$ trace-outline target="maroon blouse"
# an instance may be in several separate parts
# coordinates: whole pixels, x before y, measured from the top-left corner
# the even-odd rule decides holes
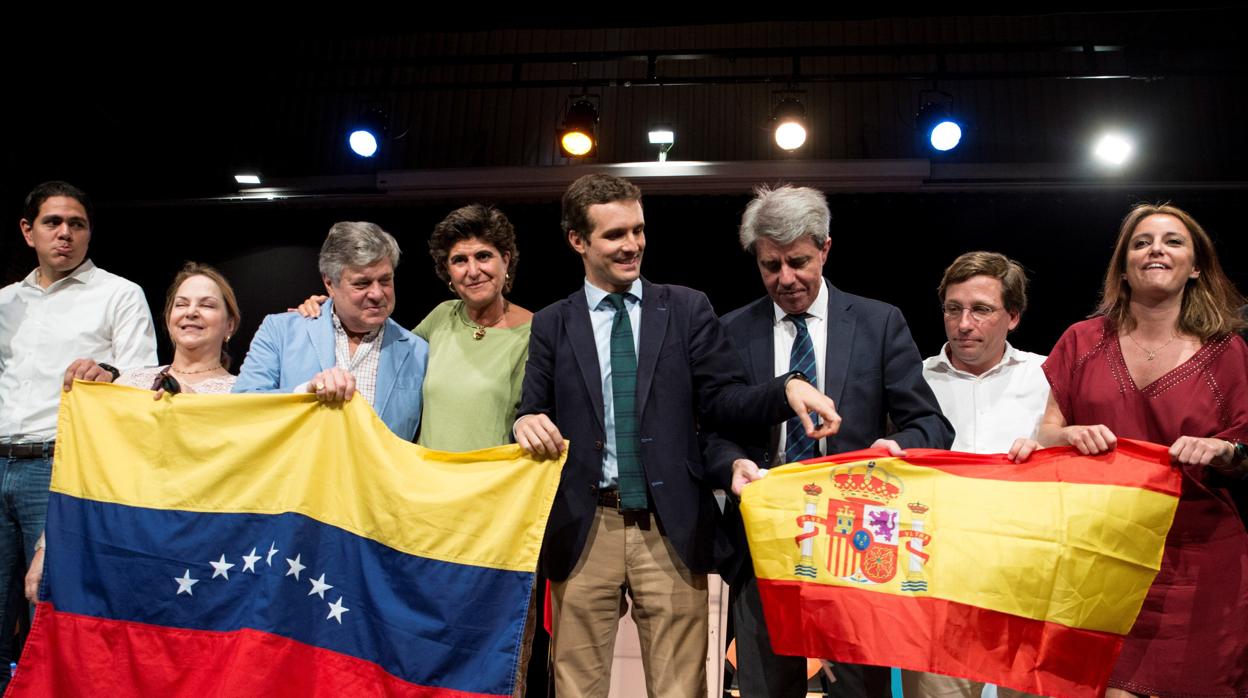
[[[1208,468],[1186,467],[1183,473],[1183,492],[1166,544],[1162,565],[1117,662],[1109,685],[1142,694],[1178,697],[1248,696],[1248,532],[1233,499],[1233,491],[1248,487],[1246,480],[1229,477]],[[1248,347],[1242,339],[1233,335],[1205,343],[1190,359],[1149,385],[1139,389],[1130,377],[1117,336],[1102,317],[1076,323],[1065,332],[1043,365],[1054,397],[1069,425],[1104,424],[1118,436],[1169,445],[1182,436],[1217,437],[1233,441],[1248,441]]]

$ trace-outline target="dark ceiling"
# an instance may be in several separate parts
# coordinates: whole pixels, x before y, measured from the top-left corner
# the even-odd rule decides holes
[[[1103,125],[1121,124],[1136,130],[1143,144],[1137,179],[1169,181],[1243,181],[1247,170],[1248,65],[1241,33],[1245,12],[1239,8],[1073,12],[1071,6],[1017,7],[1009,14],[934,16],[902,7],[887,13],[849,13],[821,19],[681,23],[572,21],[544,16],[430,23],[396,21],[366,30],[256,23],[188,20],[158,30],[108,17],[108,26],[27,32],[6,45],[5,67],[14,106],[4,140],[6,201],[45,178],[70,178],[105,200],[158,200],[216,196],[235,191],[232,174],[258,168],[268,180],[373,175],[376,171],[565,165],[554,148],[554,133],[569,95],[585,91],[596,96],[602,111],[599,163],[654,159],[643,132],[654,120],[674,123],[678,136],[672,159],[711,161],[767,160],[785,157],[769,142],[768,120],[779,90],[794,89],[806,104],[813,127],[807,148],[789,159],[838,160],[927,158],[914,134],[914,113],[925,90],[947,91],[969,123],[965,143],[948,162],[1027,164],[1082,161],[1092,132]],[[357,115],[373,105],[385,109],[390,121],[389,139],[376,161],[361,162],[348,155],[342,132]]]

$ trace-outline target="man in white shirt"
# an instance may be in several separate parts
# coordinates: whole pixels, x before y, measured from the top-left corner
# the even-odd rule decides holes
[[[24,570],[33,557],[45,520],[60,394],[75,378],[111,381],[120,370],[157,364],[154,326],[144,294],[138,285],[96,267],[86,256],[91,236],[91,204],[85,193],[66,182],[41,183],[26,197],[20,227],[27,244],[35,250],[38,266],[26,278],[0,290],[0,453],[4,456],[0,481],[0,601],[7,599],[17,570]],[[0,628],[8,636],[14,621],[7,609],[0,610]],[[0,689],[8,682],[8,672],[0,672]]]
[[[1041,367],[1046,357],[1014,348],[1006,339],[1009,332],[1016,328],[1026,307],[1026,274],[1018,263],[998,253],[978,251],[961,255],[946,269],[938,290],[948,340],[940,353],[925,360],[923,374],[957,433],[951,450],[975,453],[1009,453],[1012,457],[1035,436],[1048,399],[1049,386]],[[979,697],[985,684],[955,677],[908,671],[902,673],[904,690],[906,696],[952,696]],[[1026,695],[1003,687],[997,691],[1001,697]]]

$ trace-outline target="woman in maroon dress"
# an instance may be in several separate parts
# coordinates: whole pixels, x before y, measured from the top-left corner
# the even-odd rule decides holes
[[[1173,206],[1139,205],[1124,219],[1104,282],[1102,300],[1096,315],[1067,329],[1043,366],[1053,391],[1037,439],[1045,446],[1068,445],[1087,455],[1113,450],[1119,437],[1169,444],[1172,464],[1183,471],[1183,490],[1158,573],[1113,672],[1108,696],[1152,695],[1189,697],[1248,697],[1248,534],[1233,497],[1248,485],[1244,443],[1248,440],[1248,348],[1237,334],[1245,324],[1238,311],[1245,300],[1223,272],[1208,234],[1185,212]]]

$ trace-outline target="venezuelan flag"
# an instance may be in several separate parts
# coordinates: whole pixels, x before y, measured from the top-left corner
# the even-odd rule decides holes
[[[1039,451],[1024,465],[1000,457],[911,448],[903,460],[879,450],[860,451],[783,466],[744,490],[742,510],[772,644],[777,653],[904,668],[964,677],[1049,696],[1102,694],[1115,660],[1161,564],[1164,542],[1177,506],[1181,480],[1164,447],[1121,439],[1116,451],[1089,458],[1064,448]]]
[[[506,696],[518,693],[538,552],[563,462],[529,462],[514,445],[461,454],[434,452],[396,438],[359,398],[340,408],[319,405],[311,395],[180,396],[155,402],[148,391],[82,382],[63,397],[47,527],[46,593],[10,691],[13,696],[84,695],[127,696]]]

